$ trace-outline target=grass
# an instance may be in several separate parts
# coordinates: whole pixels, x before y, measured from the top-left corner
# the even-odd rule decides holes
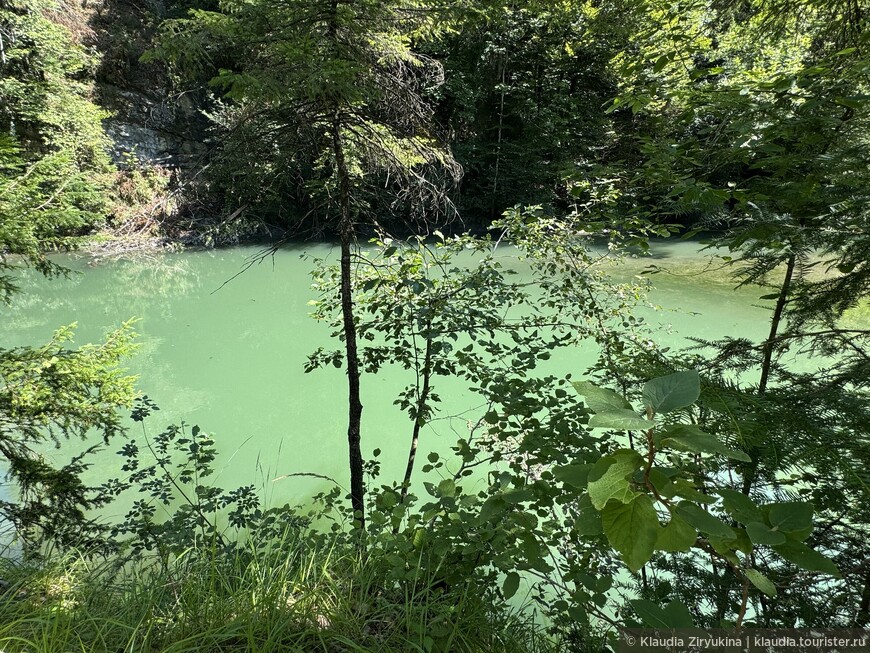
[[[118,561],[94,561],[66,554],[35,566],[4,560],[0,575],[13,587],[0,597],[0,649],[6,653],[133,652],[259,652],[446,652],[540,653],[557,650],[527,614],[488,602],[477,587],[437,588],[432,579],[413,574],[407,582],[388,582],[384,560],[360,555],[355,547],[289,534],[281,540],[227,555],[212,546],[188,550],[166,565],[150,554],[119,566]]]

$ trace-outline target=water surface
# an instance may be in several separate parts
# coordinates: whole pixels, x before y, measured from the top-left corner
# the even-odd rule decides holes
[[[140,352],[128,362],[130,370],[139,376],[139,388],[161,407],[146,423],[151,433],[182,420],[215,434],[220,451],[216,481],[227,488],[254,483],[271,503],[302,499],[323,488],[325,482],[310,478],[272,480],[282,475],[311,471],[347,483],[345,383],[342,371],[332,368],[307,374],[302,371],[307,355],[318,347],[333,347],[327,326],[309,318],[312,262],[302,254],[338,261],[338,250],[327,245],[308,244],[282,250],[233,278],[259,249],[252,247],[100,259],[67,255],[58,261],[75,271],[68,279],[46,280],[26,270],[18,276],[24,293],[2,311],[5,328],[0,346],[33,345],[46,341],[57,326],[78,322],[76,345],[99,340],[103,333],[136,316]],[[673,271],[651,276],[656,286],[649,298],[660,309],[643,311],[659,342],[668,346],[683,344],[688,337],[712,339],[727,335],[763,339],[770,310],[756,299],[766,291],[755,289],[734,290],[723,274],[704,270],[696,243],[674,242],[657,243],[652,258],[630,259],[614,273],[627,279],[651,264]],[[410,428],[407,418],[393,403],[398,391],[413,380],[398,369],[363,378],[363,456],[380,447],[384,482],[399,478],[404,467]],[[447,452],[464,426],[463,417],[438,420],[425,429],[420,449]],[[437,389],[446,400],[443,414],[474,415],[475,402],[459,381],[438,380]],[[580,348],[560,355],[556,368],[578,374],[596,357],[593,350]],[[117,473],[112,455],[90,472],[92,482]],[[522,273],[523,264],[511,264]]]

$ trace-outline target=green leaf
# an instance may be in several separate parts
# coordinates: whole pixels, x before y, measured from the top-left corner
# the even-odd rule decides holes
[[[603,531],[600,512],[592,506],[591,501],[588,495],[584,494],[577,503],[577,514],[574,521],[574,530],[577,535],[583,537],[593,537],[601,534]]]
[[[678,473],[678,470],[667,468],[654,467],[650,469],[649,480],[660,494],[661,493],[666,490],[673,482],[672,477]]]
[[[853,96],[844,96],[835,98],[834,102],[842,106],[854,109],[861,109],[866,103],[869,97],[865,95],[855,95]]]
[[[736,520],[743,524],[747,524],[751,522],[764,522],[764,518],[761,510],[757,504],[749,497],[738,491],[725,488],[719,488],[714,491],[723,497],[723,507]]]
[[[505,599],[508,600],[514,596],[519,588],[520,580],[519,574],[515,572],[509,572],[506,576],[502,586],[502,591]]]
[[[677,516],[672,516],[670,522],[663,528],[659,532],[656,544],[656,549],[668,552],[688,552],[697,540],[697,531],[683,519]]]
[[[429,534],[426,529],[421,528],[417,528],[414,533],[413,542],[414,547],[418,549],[422,547],[429,539]]]
[[[655,422],[640,417],[631,410],[624,409],[618,411],[612,410],[595,414],[589,420],[588,426],[592,428],[609,428],[625,430],[636,430],[641,429],[645,430],[655,427]]]
[[[777,592],[775,585],[765,576],[760,572],[754,569],[747,569],[743,572],[753,585],[768,596],[776,596]]]
[[[645,626],[652,628],[666,629],[670,627],[668,621],[668,616],[660,606],[648,600],[640,599],[629,601],[632,607]]]
[[[732,530],[736,536],[736,540],[730,542],[730,547],[736,551],[740,551],[746,555],[751,555],[753,549],[753,545],[745,529],[737,528],[733,528]]]
[[[451,497],[455,495],[455,482],[451,479],[444,479],[439,483],[438,488],[438,495],[443,496]]]
[[[823,572],[838,578],[842,575],[832,560],[801,542],[787,538],[786,544],[772,547],[776,552],[786,560],[805,570]]]
[[[672,498],[676,495],[695,502],[709,504],[716,503],[716,499],[697,490],[694,484],[685,478],[677,478],[660,493],[666,498]]]
[[[622,449],[609,456],[604,457],[596,463],[589,475],[588,494],[594,507],[599,510],[603,509],[610,499],[615,499],[625,504],[630,501],[638,494],[632,490],[627,479],[639,469],[643,462],[642,456],[635,451],[628,449]]]
[[[785,543],[786,537],[783,533],[771,530],[764,524],[757,522],[751,522],[746,525],[746,531],[753,544],[760,545],[777,545]]]
[[[480,511],[479,516],[480,521],[483,522],[488,521],[494,517],[501,518],[503,515],[507,507],[507,503],[500,495],[495,495],[487,498],[483,504]]]
[[[643,389],[643,396],[645,405],[651,407],[658,413],[665,413],[693,404],[700,397],[700,380],[697,370],[679,372],[662,377],[652,379],[646,383]]]
[[[573,386],[580,395],[584,397],[584,402],[594,413],[605,412],[615,409],[619,410],[626,409],[631,409],[631,404],[623,397],[614,391],[609,389],[599,387],[590,382],[583,381],[579,382],[573,382]]]
[[[662,55],[656,60],[653,67],[653,71],[656,73],[661,72],[665,67],[669,61],[669,55]]]
[[[767,505],[768,511],[768,520],[772,528],[781,532],[801,535],[795,539],[803,540],[811,533],[813,526],[813,518],[814,508],[813,504],[805,502],[781,502]]]
[[[720,454],[730,458],[746,462],[751,462],[751,458],[744,452],[727,447],[714,436],[704,432],[698,426],[687,424],[675,424],[667,427],[662,431],[663,438],[660,445],[664,447],[669,446],[678,449],[698,453]]]
[[[660,528],[657,515],[651,497],[642,493],[626,504],[615,502],[609,502],[601,512],[603,529],[610,543],[622,556],[623,560],[632,572],[637,572],[650,558],[654,550]]]
[[[574,464],[572,465],[558,466],[553,469],[553,474],[556,479],[574,487],[582,489],[586,488],[590,471],[594,465],[588,464]]]
[[[677,506],[676,510],[678,515],[695,528],[705,534],[727,540],[734,540],[736,536],[731,528],[726,524],[697,505],[687,501],[682,501]]]
[[[673,600],[665,606],[664,611],[668,621],[670,628],[692,628],[694,625],[693,617],[687,606],[679,601]]]
[[[505,491],[502,496],[503,496],[507,504],[512,505],[516,505],[533,500],[534,498],[534,493],[527,487],[522,488],[516,488]]]

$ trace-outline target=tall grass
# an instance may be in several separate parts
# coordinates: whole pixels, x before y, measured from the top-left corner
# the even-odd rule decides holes
[[[410,572],[406,581],[388,583],[384,560],[366,554],[342,540],[325,541],[288,531],[282,538],[266,543],[252,543],[229,554],[217,546],[194,547],[168,561],[149,554],[132,560],[91,560],[67,554],[36,565],[3,561],[0,576],[12,585],[0,598],[0,650],[7,653],[134,652],[145,651],[186,652],[394,652],[544,652],[556,649],[526,614],[491,603],[472,582],[459,587],[445,587],[427,572]]]

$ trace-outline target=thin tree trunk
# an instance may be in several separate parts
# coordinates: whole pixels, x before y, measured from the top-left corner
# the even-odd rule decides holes
[[[762,397],[766,392],[768,385],[776,346],[776,342],[784,311],[789,295],[796,265],[796,255],[793,251],[787,259],[785,276],[782,283],[771,320],[769,333],[762,349],[762,363],[760,380],[757,394]],[[748,465],[747,473],[745,474],[742,489],[742,493],[748,496],[755,480],[759,463],[755,461]]]
[[[780,291],[771,321],[770,331],[762,351],[763,357],[761,374],[759,385],[758,394],[763,395],[766,391],[771,370],[776,341],[784,310],[787,301],[796,264],[796,255],[793,251],[787,261],[786,273]]]
[[[337,175],[340,212],[340,222],[339,226],[341,245],[340,270],[340,289],[348,383],[348,436],[351,504],[355,515],[355,524],[361,532],[365,527],[364,505],[363,462],[360,443],[362,405],[360,395],[360,376],[356,329],[354,316],[351,273],[351,251],[354,241],[354,226],[350,210],[350,183],[341,134],[341,113],[336,109],[333,119],[332,132],[332,143]]]
[[[418,397],[416,409],[416,419],[414,424],[406,468],[401,490],[401,500],[404,501],[408,493],[415,462],[417,451],[420,431],[423,424],[422,415],[426,409],[426,405],[430,391],[432,342],[431,337],[427,337],[424,357],[423,370],[423,381],[422,388]]]
[[[501,160],[505,95],[506,68],[507,62],[507,56],[505,52],[502,56],[501,67],[501,86],[498,129],[496,155],[496,160],[494,173],[492,197],[492,213],[495,214],[495,210],[497,203],[497,192],[499,180],[499,173]]]

